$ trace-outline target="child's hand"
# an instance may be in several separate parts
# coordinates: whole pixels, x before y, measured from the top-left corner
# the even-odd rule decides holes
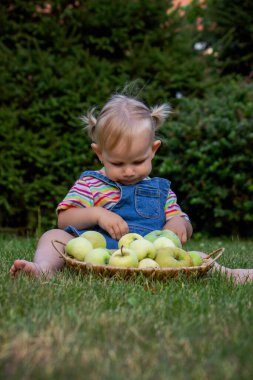
[[[97,224],[109,233],[113,239],[118,240],[124,235],[128,233],[129,231],[128,225],[121,216],[118,215],[108,210],[104,209],[101,208],[100,212],[99,213],[98,220]]]
[[[186,243],[188,238],[190,237],[192,233],[192,229],[191,224],[182,217],[180,216],[174,216],[166,223],[163,229],[167,229],[170,230],[176,234],[179,238],[182,244],[184,244]]]

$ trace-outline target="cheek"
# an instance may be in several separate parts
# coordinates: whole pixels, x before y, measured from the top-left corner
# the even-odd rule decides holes
[[[113,181],[114,177],[117,177],[117,172],[118,174],[117,168],[109,166],[108,166],[104,169],[106,169],[107,176],[111,178]]]
[[[152,169],[152,162],[151,159],[148,163],[147,168],[148,172],[150,173]]]
[[[149,160],[148,162],[147,162],[140,168],[140,172],[145,173],[143,174],[148,173],[150,172],[152,168],[151,163]]]

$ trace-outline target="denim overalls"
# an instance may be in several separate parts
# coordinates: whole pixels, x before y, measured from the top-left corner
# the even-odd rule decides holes
[[[143,236],[154,230],[161,230],[165,224],[166,221],[164,209],[170,187],[170,181],[165,179],[156,177],[148,180],[143,180],[134,185],[123,185],[117,182],[112,181],[102,174],[95,171],[86,171],[81,174],[80,178],[87,176],[91,176],[101,180],[108,184],[118,188],[121,193],[120,201],[109,211],[111,211],[119,215],[125,220],[129,227],[129,233],[137,233]],[[107,242],[107,248],[112,249],[118,248],[118,241],[113,239],[108,233],[99,226],[97,225],[88,229],[89,230],[94,230],[103,234]],[[78,230],[71,226],[67,226],[65,231],[75,236],[78,236],[88,230],[86,229]]]

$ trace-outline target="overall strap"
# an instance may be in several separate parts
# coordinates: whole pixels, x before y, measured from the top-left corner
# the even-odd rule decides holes
[[[168,194],[168,193],[170,189],[171,181],[168,180],[163,178],[158,177],[154,177],[147,181],[142,181],[142,184],[145,183],[148,185],[154,185],[158,187],[163,193]]]
[[[121,191],[121,189],[120,185],[116,182],[111,180],[107,177],[98,171],[97,171],[87,170],[89,171],[85,171],[80,175],[80,179],[81,178],[85,176],[90,176],[100,180],[112,186],[119,188]]]

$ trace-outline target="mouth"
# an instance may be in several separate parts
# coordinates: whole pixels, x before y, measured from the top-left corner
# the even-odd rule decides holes
[[[140,181],[137,179],[126,180],[122,179],[121,181],[118,181],[125,185],[131,185],[136,183]]]

